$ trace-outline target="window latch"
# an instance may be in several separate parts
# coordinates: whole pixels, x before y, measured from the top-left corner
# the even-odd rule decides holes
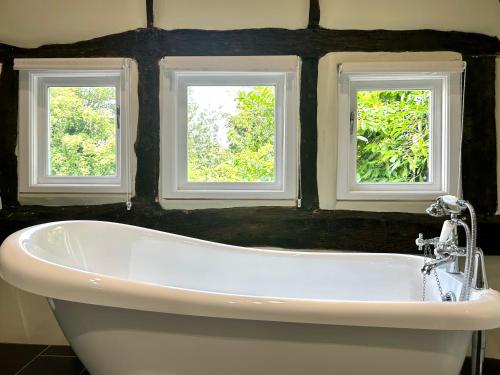
[[[117,106],[116,109],[116,117],[117,129],[120,129],[120,106]]]
[[[353,136],[354,132],[354,127],[355,113],[356,112],[352,111],[350,113],[350,133],[351,137]]]

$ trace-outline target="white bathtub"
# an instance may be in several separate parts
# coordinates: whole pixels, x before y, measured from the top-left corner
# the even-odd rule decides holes
[[[45,224],[25,229],[10,236],[0,248],[0,274],[7,282],[24,290],[48,297],[58,322],[78,356],[93,375],[142,375],[165,374],[188,375],[327,375],[458,375],[473,331],[500,327],[500,294],[492,290],[474,291],[470,302],[442,303],[434,279],[428,278],[427,296],[432,301],[422,302],[422,258],[408,255],[310,252],[260,250],[223,245],[127,225],[90,221],[73,221]],[[459,294],[460,280],[439,270],[444,289]]]

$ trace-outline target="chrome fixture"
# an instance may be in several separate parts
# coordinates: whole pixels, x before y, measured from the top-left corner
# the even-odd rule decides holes
[[[447,196],[442,196],[437,198],[436,202],[431,205],[426,211],[430,215],[436,217],[441,217],[447,215],[458,214],[462,213],[465,209],[465,201],[459,199],[455,197],[450,195],[445,195]]]
[[[448,273],[459,273],[458,257],[465,256],[465,262],[461,292],[458,301],[469,301],[472,288],[481,289],[488,289],[488,284],[485,269],[484,255],[481,249],[476,246],[477,234],[477,222],[474,209],[470,203],[447,194],[438,198],[425,212],[434,217],[442,217],[450,214],[450,220],[446,220],[443,224],[440,237],[424,239],[421,232],[416,240],[419,250],[429,254],[430,247],[434,247],[434,259],[425,263],[421,271],[424,275],[424,285],[423,298],[425,298],[425,277],[433,271],[442,297],[442,301],[455,301],[452,291],[443,295],[436,268],[445,265]],[[483,371],[483,364],[485,349],[485,331],[477,331],[473,333],[472,346],[471,375],[481,375]],[[458,226],[464,229],[466,237],[466,246],[461,248],[458,244]],[[468,209],[470,218],[470,228],[463,219],[458,217]]]
[[[444,221],[441,232],[439,237],[428,239],[424,239],[421,232],[416,240],[416,244],[421,252],[433,246],[434,252],[434,259],[424,265],[421,272],[428,275],[438,267],[446,265],[447,272],[452,273],[460,273],[458,259],[460,257],[465,257],[465,265],[463,273],[463,282],[461,291],[458,301],[466,301],[470,298],[471,288],[479,286],[477,276],[479,269],[479,262],[481,266],[483,286],[487,285],[486,276],[484,270],[484,261],[481,250],[476,247],[477,231],[477,226],[476,217],[474,209],[470,203],[450,195],[446,195],[438,198],[426,211],[429,215],[436,217],[450,216],[449,220]],[[466,237],[466,247],[461,247],[458,243],[458,226],[464,229]],[[458,217],[462,214],[469,210],[471,225],[466,224],[465,219]]]

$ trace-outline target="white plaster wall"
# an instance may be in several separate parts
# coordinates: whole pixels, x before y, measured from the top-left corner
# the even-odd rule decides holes
[[[4,0],[0,0],[0,42],[23,47],[34,47],[45,44],[58,43],[69,43],[94,38],[100,36],[121,32],[146,26],[145,0]]]
[[[155,0],[155,26],[166,29],[175,29],[186,28],[219,30],[269,27],[295,29],[304,28],[308,25],[309,0],[254,0],[250,1],[238,0]]]
[[[67,343],[54,317],[46,299],[20,290],[11,286],[4,281],[0,279],[0,342],[39,344],[48,344],[55,345]]]
[[[487,256],[485,261],[488,280],[490,288],[500,291],[500,256]],[[486,356],[490,358],[495,358],[500,359],[500,329],[493,330],[487,331],[486,340]],[[480,232],[479,235],[480,238]]]
[[[496,0],[376,0],[320,0],[321,14],[320,25],[326,28],[337,29],[390,29],[395,30],[418,29],[434,29],[447,31],[451,30],[482,33],[487,35],[500,36],[500,3]]]
[[[359,52],[340,52],[338,53],[329,53],[320,59],[318,75],[318,139],[317,172],[319,201],[321,209],[344,209],[378,211],[409,212],[422,213],[430,202],[414,201],[405,202],[399,201],[337,201],[336,196],[337,152],[338,117],[337,104],[337,65],[344,62],[385,61],[411,61],[462,60],[461,55],[454,52],[419,52],[387,53],[379,52],[375,53]]]
[[[0,0],[0,42],[26,47],[33,47],[50,43],[69,43],[146,26],[145,0],[42,0]],[[423,0],[419,1],[403,0],[320,0],[321,11],[321,26],[328,28],[345,29],[421,29],[425,28],[476,32],[500,36],[500,5],[497,0]],[[155,26],[166,29],[187,28],[223,30],[227,29],[277,27],[294,29],[306,27],[308,20],[309,0],[163,0],[155,0]]]

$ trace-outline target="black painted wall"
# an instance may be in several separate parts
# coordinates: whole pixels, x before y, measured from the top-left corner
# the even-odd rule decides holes
[[[490,254],[498,254],[496,234],[500,229],[500,218],[493,216],[497,205],[496,168],[495,97],[495,55],[500,52],[499,39],[479,34],[428,30],[406,31],[390,31],[330,30],[319,27],[320,12],[318,0],[311,0],[308,29],[298,30],[272,29],[250,29],[230,31],[179,30],[169,31],[154,28],[152,0],[147,0],[147,28],[102,37],[72,44],[50,45],[29,49],[0,44],[0,61],[3,65],[0,81],[0,194],[5,208],[0,212],[0,240],[14,231],[30,225],[56,220],[89,219],[116,221],[227,243],[257,246],[278,246],[296,248],[344,249],[386,252],[415,252],[414,239],[419,231],[433,236],[439,231],[440,221],[421,214],[381,213],[319,210],[316,173],[317,139],[317,98],[318,60],[327,53],[339,51],[392,52],[415,51],[455,51],[461,53],[468,64],[462,161],[464,181],[464,197],[475,204],[480,214],[480,245]],[[159,167],[159,58],[175,55],[297,55],[302,58],[300,115],[301,129],[301,175],[303,183],[303,204],[301,208],[268,207],[194,210],[162,210],[157,202]],[[17,160],[15,153],[17,138],[18,74],[13,69],[13,59],[19,57],[112,57],[133,57],[139,65],[139,120],[135,151],[137,156],[136,195],[132,211],[127,212],[123,204],[71,207],[19,206],[17,199]]]

